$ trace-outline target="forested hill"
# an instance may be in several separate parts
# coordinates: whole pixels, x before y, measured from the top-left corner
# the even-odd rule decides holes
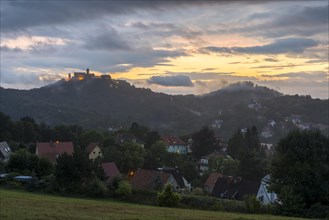
[[[328,100],[313,99],[309,96],[288,96],[267,88],[255,85],[250,82],[245,82],[234,84],[222,89],[202,96],[186,95],[170,95],[154,92],[149,89],[137,88],[124,81],[103,79],[90,79],[79,81],[74,80],[68,81],[62,80],[55,83],[38,89],[24,90],[7,89],[1,88],[1,107],[0,111],[8,115],[15,120],[27,115],[33,118],[38,122],[44,122],[50,125],[63,124],[76,124],[89,128],[100,129],[117,128],[128,126],[133,122],[143,124],[164,134],[186,134],[197,130],[204,126],[211,126],[220,135],[226,138],[238,129],[256,125],[265,142],[273,142],[287,130],[297,127],[318,127],[327,135],[328,127],[329,104]]]

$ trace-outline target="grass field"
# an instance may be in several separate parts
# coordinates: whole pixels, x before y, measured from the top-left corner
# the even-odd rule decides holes
[[[105,200],[81,199],[47,195],[1,189],[0,190],[0,220],[9,219],[61,219],[90,219],[94,220],[98,219],[139,220],[137,219],[162,220],[194,220],[198,219],[211,220],[258,220],[262,219],[266,220],[295,219],[299,218],[292,218],[268,215],[256,215],[232,213],[224,212],[206,211],[183,209],[167,208],[156,207],[133,204],[123,203],[117,201]]]

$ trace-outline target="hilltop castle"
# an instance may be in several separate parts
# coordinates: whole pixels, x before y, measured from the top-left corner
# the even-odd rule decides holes
[[[111,78],[111,76],[107,74],[105,75],[96,76],[95,74],[90,72],[89,69],[88,67],[86,70],[86,72],[74,72],[73,78],[70,72],[68,75],[68,80],[80,80],[97,79],[106,79],[110,80]]]

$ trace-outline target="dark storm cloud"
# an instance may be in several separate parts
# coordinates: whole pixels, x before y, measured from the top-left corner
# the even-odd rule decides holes
[[[148,80],[147,81],[148,84],[155,84],[163,86],[180,87],[190,87],[194,86],[191,80],[188,76],[180,75],[175,75],[173,76],[153,76]]]
[[[217,53],[232,54],[236,53],[249,54],[274,54],[297,53],[301,53],[308,48],[314,47],[320,44],[316,41],[312,39],[304,38],[287,38],[285,39],[280,39],[273,42],[273,43],[261,46],[245,47],[216,47],[212,46],[201,48],[200,52],[209,53]]]
[[[259,17],[264,16],[263,18],[268,20],[263,23],[248,27],[244,31],[254,33],[270,38],[279,37],[294,35],[303,36],[312,36],[321,33],[328,33],[329,8],[328,4],[324,6],[314,6],[312,7],[308,6],[300,8],[300,7],[291,8],[287,12],[279,13],[281,12],[271,13],[256,13],[250,16],[250,20],[257,19],[255,18],[262,19]]]
[[[138,21],[140,22],[134,22],[129,25],[130,26],[136,28],[141,29],[155,36],[165,37],[176,36],[180,36],[187,39],[193,39],[202,35],[203,35],[203,31],[193,30],[187,27],[183,27],[172,23],[162,23],[158,22],[158,23],[153,22],[149,23],[145,23]]]
[[[3,32],[12,31],[23,30],[27,28],[46,25],[66,24],[71,22],[87,20],[98,18],[109,15],[115,15],[130,14],[140,10],[155,10],[164,11],[169,9],[167,8],[177,8],[196,5],[203,5],[223,3],[228,4],[232,4],[228,1],[191,1],[185,0],[171,1],[155,0],[151,1],[147,0],[128,0],[116,1],[118,0],[110,1],[83,1],[85,0],[77,1],[32,1],[25,0],[21,1],[5,1],[1,2],[1,26]]]
[[[132,49],[130,45],[127,41],[123,40],[123,37],[118,34],[114,28],[108,27],[100,34],[96,35],[92,35],[86,39],[85,47],[88,49],[103,50],[130,50]]]

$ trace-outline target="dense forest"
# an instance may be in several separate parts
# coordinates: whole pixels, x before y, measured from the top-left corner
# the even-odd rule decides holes
[[[188,95],[170,95],[153,92],[149,89],[137,88],[124,81],[118,80],[91,79],[82,81],[68,81],[62,80],[55,83],[38,89],[24,90],[7,89],[1,88],[1,111],[15,120],[27,116],[34,118],[39,123],[43,122],[52,126],[60,124],[77,124],[85,128],[89,128],[101,131],[129,127],[131,123],[136,122],[143,124],[163,134],[170,134],[183,135],[200,129],[204,126],[209,126],[213,128],[216,134],[228,140],[238,128],[243,129],[254,125],[258,128],[262,142],[275,143],[290,130],[297,128],[318,128],[326,135],[328,135],[329,109],[328,110],[329,100],[314,99],[309,96],[296,96],[285,95],[265,87],[258,86],[250,82],[243,82],[230,85],[222,89],[202,96]]]

